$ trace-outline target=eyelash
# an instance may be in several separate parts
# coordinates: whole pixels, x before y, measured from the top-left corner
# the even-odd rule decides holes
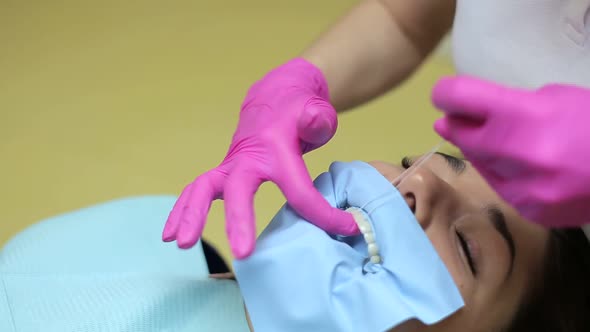
[[[465,162],[462,160],[452,156],[444,156],[447,162],[448,162],[452,169],[456,170],[457,171],[463,171],[465,168]]]
[[[406,156],[407,157],[403,157],[401,161],[401,166],[405,169],[407,169],[411,167],[413,163],[413,162],[410,158]]]
[[[477,277],[477,267],[470,251],[469,246],[465,238],[465,234],[457,230],[456,233],[459,239],[462,249],[464,252],[467,258],[469,266],[473,275]]]

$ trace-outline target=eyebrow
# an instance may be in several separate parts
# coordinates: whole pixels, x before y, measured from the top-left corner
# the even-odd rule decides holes
[[[488,218],[494,227],[507,243],[510,253],[510,265],[509,270],[506,276],[506,280],[511,274],[513,269],[516,253],[516,249],[513,237],[510,231],[507,226],[505,214],[495,205],[491,205],[486,207]]]
[[[460,175],[465,171],[466,167],[466,162],[462,159],[456,157],[442,152],[435,152],[435,153],[443,157],[448,165],[453,171],[455,174]]]

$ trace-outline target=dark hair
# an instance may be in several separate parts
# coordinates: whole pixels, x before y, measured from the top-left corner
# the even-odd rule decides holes
[[[590,242],[581,229],[551,230],[549,241],[547,245],[544,265],[535,283],[506,332],[577,332],[590,331]]]

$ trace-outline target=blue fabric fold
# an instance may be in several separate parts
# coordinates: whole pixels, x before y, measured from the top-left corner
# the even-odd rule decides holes
[[[446,267],[399,192],[375,168],[364,162],[357,161],[349,163],[337,162],[331,165],[329,171],[320,175],[313,184],[332,205],[342,209],[354,206],[364,212],[372,225],[383,262],[367,268],[367,246],[362,236],[346,237],[330,235],[300,217],[287,205],[283,206],[257,240],[257,247],[251,257],[233,263],[237,277],[255,332],[279,331],[286,332],[313,331],[355,331],[380,332],[393,328],[410,319],[416,319],[426,324],[434,324],[454,313],[464,305],[459,291]]]

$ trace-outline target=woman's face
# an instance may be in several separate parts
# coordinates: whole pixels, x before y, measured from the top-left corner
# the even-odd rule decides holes
[[[436,154],[401,183],[398,188],[449,270],[463,297],[466,305],[458,312],[434,326],[423,326],[414,322],[409,330],[424,331],[450,331],[483,332],[494,331],[509,324],[536,273],[540,270],[549,234],[547,230],[520,217],[516,211],[499,198],[472,166],[466,161],[442,154]],[[376,161],[369,163],[391,181],[404,171],[404,167]]]

